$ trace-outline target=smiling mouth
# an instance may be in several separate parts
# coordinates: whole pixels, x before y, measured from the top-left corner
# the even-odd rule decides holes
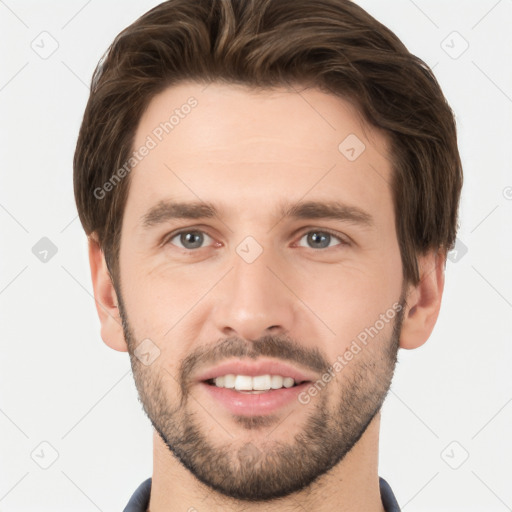
[[[255,376],[229,374],[209,379],[202,382],[214,387],[222,388],[237,392],[248,394],[257,394],[268,393],[282,389],[286,389],[296,387],[310,381],[297,381],[290,377],[286,377],[279,375],[272,375],[268,374]]]

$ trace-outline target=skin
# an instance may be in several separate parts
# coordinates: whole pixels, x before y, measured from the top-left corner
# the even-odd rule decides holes
[[[409,349],[422,345],[429,338],[438,316],[444,283],[444,257],[432,251],[418,257],[421,280],[417,287],[404,283],[393,208],[390,159],[386,136],[363,122],[357,110],[347,101],[316,89],[299,90],[282,88],[257,92],[245,87],[223,84],[200,85],[191,81],[167,89],[154,98],[139,123],[133,147],[137,149],[168,115],[194,95],[199,104],[132,170],[121,235],[119,284],[113,285],[94,234],[90,237],[89,252],[93,285],[103,341],[114,350],[129,351],[136,383],[144,406],[154,426],[154,463],[150,510],[154,512],[186,510],[215,511],[256,510],[383,511],[378,484],[379,409],[391,382],[398,346]],[[282,359],[321,377],[313,364],[315,352],[328,366],[347,351],[354,339],[402,299],[402,316],[387,324],[307,405],[295,401],[264,420],[239,418],[215,403],[193,379],[210,366],[212,349],[230,345],[234,355],[273,359],[272,342],[283,347]],[[362,209],[371,216],[372,226],[336,219],[292,219],[278,214],[282,201],[338,201]],[[140,219],[161,200],[209,202],[220,210],[216,217],[197,219],[173,219],[147,229]],[[350,134],[355,134],[366,146],[357,160],[349,161],[337,147]],[[135,347],[148,337],[161,352],[151,365],[143,365],[134,355]],[[172,235],[183,227],[207,234],[200,249],[182,248],[183,239]],[[248,235],[255,239],[263,252],[250,264],[235,250]],[[326,247],[311,246],[308,232],[334,232]],[[306,465],[296,475],[297,462],[287,467],[282,457],[286,448]],[[255,501],[245,481],[265,484],[258,492],[266,501]],[[310,449],[324,447],[330,452],[315,466]],[[182,441],[188,432],[190,440],[201,441],[201,453]],[[296,364],[294,347],[305,353],[304,366]],[[274,465],[283,470],[265,480]],[[302,473],[308,476],[308,481],[291,481]],[[188,468],[186,462],[200,464],[200,468]],[[315,419],[325,427],[314,430]]]

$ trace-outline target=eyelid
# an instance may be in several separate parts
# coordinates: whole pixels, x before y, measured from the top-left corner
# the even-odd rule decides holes
[[[297,234],[295,234],[294,238],[298,238],[296,243],[298,243],[303,236],[311,232],[315,232],[326,233],[336,238],[340,241],[340,245],[352,245],[352,241],[351,238],[344,234],[328,228],[321,228],[313,226],[308,226],[300,229]],[[195,232],[199,232],[204,234],[209,237],[216,243],[216,239],[206,229],[200,226],[191,226],[189,227],[181,228],[165,235],[162,240],[161,245],[163,246],[169,243],[174,238],[182,233]],[[190,252],[191,250],[177,246],[178,249],[182,249]],[[208,245],[194,250],[197,250],[208,247]]]
[[[352,241],[351,238],[344,234],[338,232],[334,230],[327,228],[322,228],[311,226],[310,227],[302,228],[299,231],[297,243],[305,235],[311,232],[315,232],[326,233],[336,238],[340,241],[340,245],[352,245]]]
[[[170,243],[171,240],[182,233],[197,232],[201,233],[211,238],[215,243],[216,241],[215,237],[211,235],[208,231],[201,227],[196,226],[187,227],[178,229],[167,234],[163,237],[160,245],[164,246]],[[176,248],[190,252],[191,250],[174,244]],[[209,246],[205,246],[198,249],[195,249],[195,251],[208,247]]]

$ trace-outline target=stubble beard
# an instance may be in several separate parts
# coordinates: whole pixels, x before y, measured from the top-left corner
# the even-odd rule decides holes
[[[134,354],[136,340],[121,299],[118,293],[120,313],[139,399],[154,428],[170,451],[200,482],[227,497],[250,502],[263,502],[281,498],[305,489],[339,463],[358,441],[381,408],[390,386],[396,362],[405,301],[402,295],[399,303],[402,307],[395,317],[391,336],[387,339],[380,336],[368,343],[379,345],[371,350],[365,346],[342,372],[342,388],[338,390],[337,405],[328,407],[335,394],[334,379],[307,405],[296,405],[310,408],[301,429],[287,442],[271,438],[279,431],[279,424],[287,418],[275,415],[249,416],[232,416],[237,428],[227,428],[229,440],[223,444],[217,442],[205,433],[203,422],[211,422],[205,409],[196,403],[187,377],[195,363],[202,360],[197,353],[180,362],[175,379],[157,364],[145,367]],[[293,353],[293,341],[275,336],[267,336],[249,343],[237,338],[230,338],[221,342],[217,347],[216,357],[226,356],[253,357],[278,355],[286,346]],[[172,399],[172,385],[179,384],[179,398]],[[317,351],[313,354],[316,368],[322,357]],[[249,431],[255,432],[251,440],[247,440]],[[236,434],[241,428],[242,432],[237,443]],[[309,355],[302,348],[303,359]]]

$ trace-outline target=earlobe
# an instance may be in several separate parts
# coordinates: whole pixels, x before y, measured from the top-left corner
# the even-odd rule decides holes
[[[439,314],[444,286],[444,274],[446,255],[433,251],[418,257],[418,263],[420,274],[420,282],[415,286],[411,285],[408,291],[400,338],[400,347],[407,349],[417,348],[426,342],[433,330]]]
[[[118,299],[105,260],[103,252],[94,234],[88,237],[89,257],[92,281],[94,292],[95,303],[101,325],[101,336],[104,342],[111,348],[118,351],[126,351],[128,350],[124,336],[121,319],[118,308]]]

